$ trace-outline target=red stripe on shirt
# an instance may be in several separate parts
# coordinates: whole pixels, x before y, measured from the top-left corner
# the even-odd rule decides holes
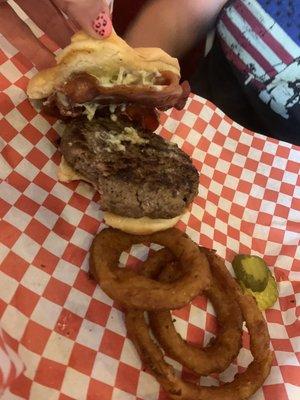
[[[249,41],[243,34],[236,25],[235,26],[226,13],[224,13],[222,17],[222,21],[228,30],[234,37],[242,48],[244,48],[251,56],[261,67],[266,73],[270,77],[276,76],[277,72],[276,70],[264,57]]]
[[[248,66],[235,54],[227,43],[219,34],[219,39],[221,43],[221,45],[228,60],[232,62],[240,72],[245,74],[246,76],[250,74],[251,74],[251,70],[249,66]],[[258,79],[253,78],[250,82],[252,86],[253,85],[260,90],[264,90],[266,85],[262,82],[257,80]]]
[[[243,2],[240,2],[234,6],[235,9],[241,16],[250,25],[253,30],[269,47],[285,64],[289,64],[293,62],[293,58],[283,47],[261,23],[252,13],[246,6]]]

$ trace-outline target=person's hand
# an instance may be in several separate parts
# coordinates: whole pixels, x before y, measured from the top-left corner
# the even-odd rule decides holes
[[[75,31],[82,29],[90,35],[99,39],[107,37],[111,34],[112,28],[110,8],[105,0],[14,0],[23,11],[35,22],[37,26],[51,38],[59,47],[63,48],[70,43],[70,39]],[[0,33],[35,65],[39,69],[54,65],[55,61],[53,53],[37,39],[27,25],[16,13],[10,4],[5,0],[0,0]]]

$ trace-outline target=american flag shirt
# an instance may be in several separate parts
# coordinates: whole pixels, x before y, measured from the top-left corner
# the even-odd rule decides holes
[[[249,93],[251,97],[257,99],[256,108],[262,104],[270,109],[270,118],[275,117],[276,121],[285,120],[285,126],[289,126],[300,138],[300,0],[234,0],[228,2],[222,11],[217,26],[218,38],[226,58],[232,66],[240,82],[244,87],[244,91]]]

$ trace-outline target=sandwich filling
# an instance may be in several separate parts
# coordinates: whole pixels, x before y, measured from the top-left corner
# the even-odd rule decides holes
[[[166,73],[159,73],[142,71],[130,72],[124,70],[124,68],[120,68],[118,74],[107,77],[85,72],[74,74],[62,85],[54,91],[44,103],[44,108],[46,112],[56,116],[69,117],[76,117],[80,115],[88,115],[91,119],[97,111],[110,104],[113,104],[118,106],[126,104],[132,109],[133,105],[135,110],[140,109],[139,115],[147,116],[152,115],[152,122],[151,126],[140,125],[143,127],[151,130],[154,125],[153,117],[156,113],[156,109],[161,110],[166,110],[172,107],[182,109],[190,92],[189,84],[186,82],[180,85],[178,76],[170,72]],[[140,118],[134,121],[139,122]],[[156,128],[158,125],[158,119],[157,119]]]

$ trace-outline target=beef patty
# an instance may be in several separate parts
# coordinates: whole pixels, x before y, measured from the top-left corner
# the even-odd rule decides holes
[[[153,218],[172,218],[181,214],[188,205],[192,202],[198,191],[198,173],[189,156],[180,150],[176,144],[169,143],[159,136],[149,131],[129,127],[122,121],[114,122],[106,118],[97,118],[91,121],[85,119],[73,121],[67,125],[61,143],[61,150],[63,155],[72,168],[93,184],[101,194],[101,206],[103,210],[124,216],[139,218],[145,216]]]

